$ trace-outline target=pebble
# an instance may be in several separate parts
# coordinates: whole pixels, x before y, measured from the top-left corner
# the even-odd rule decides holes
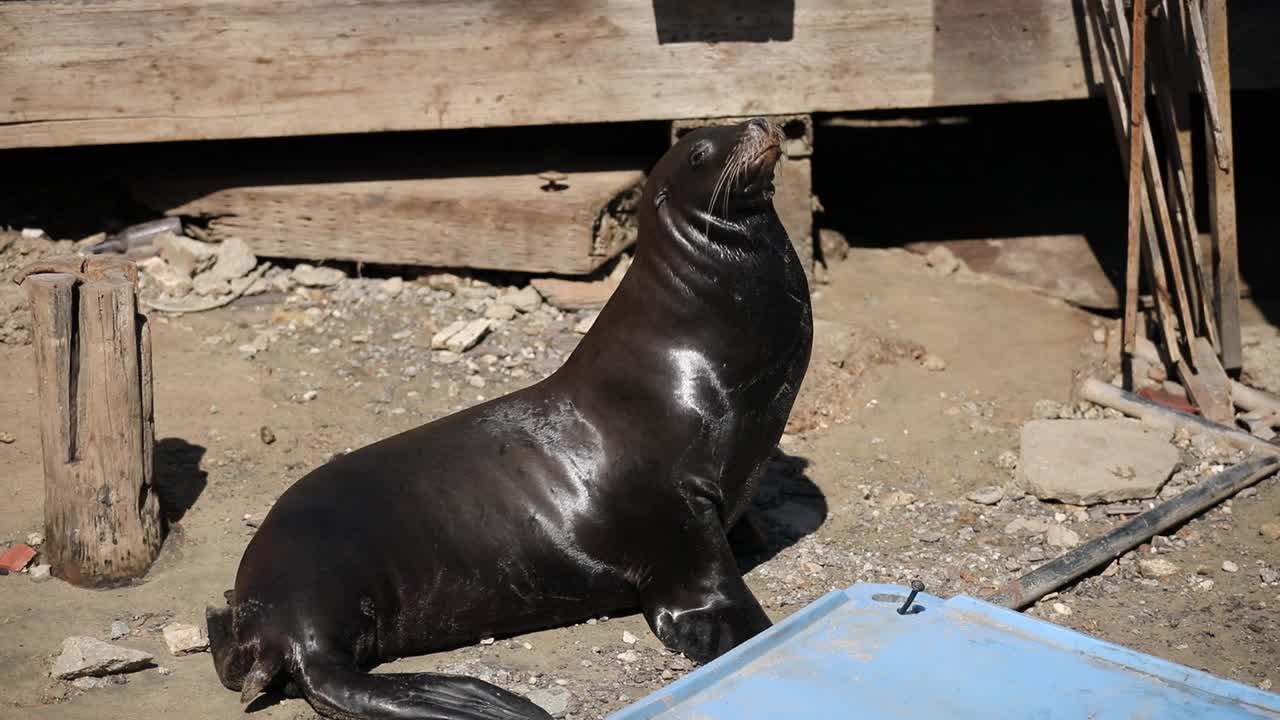
[[[1271,584],[1280,582],[1280,572],[1272,568],[1263,568],[1259,573],[1261,581],[1264,583]]]
[[[39,532],[30,532],[26,538],[26,544],[34,548],[36,548],[43,545],[45,539],[43,534]]]
[[[627,630],[622,633],[622,641],[629,645],[634,645],[637,641],[637,637]]]
[[[1092,330],[1092,339],[1095,344],[1104,344],[1106,340],[1106,332],[1105,328],[1099,327]]]
[[[21,235],[23,239],[32,240],[38,240],[45,237],[45,231],[40,228],[22,228]]]
[[[927,371],[938,372],[946,370],[947,364],[942,358],[932,353],[928,353],[922,357],[921,364]]]
[[[1274,541],[1280,541],[1280,522],[1270,522],[1262,524],[1259,528],[1259,534],[1268,539]]]
[[[628,664],[637,662],[640,658],[639,654],[633,650],[629,650],[622,653],[617,654],[616,658]]]
[[[1045,533],[1050,529],[1050,523],[1048,520],[1041,518],[1016,518],[1005,526],[1004,533],[1012,535],[1023,531],[1035,534]]]
[[[5,444],[11,444],[16,442],[16,438],[12,433],[0,431],[0,443]]]
[[[169,650],[173,655],[178,656],[202,652],[208,649],[209,641],[203,630],[197,626],[181,623],[171,623],[162,628],[162,635]]]
[[[113,621],[110,627],[109,636],[111,640],[117,640],[130,634],[130,628],[127,622],[121,621]]]
[[[941,541],[944,536],[942,532],[931,529],[923,529],[917,532],[917,536],[922,542],[929,543],[935,543]]]
[[[445,347],[452,352],[461,354],[475,346],[491,329],[492,321],[486,318],[480,318],[466,323],[458,330],[445,340]]]
[[[983,505],[996,505],[1004,498],[1004,490],[997,486],[988,486],[972,491],[966,496],[969,501]]]
[[[598,316],[598,313],[592,313],[575,324],[573,329],[575,333],[582,334],[584,335],[589,332],[595,321]]]
[[[390,298],[394,298],[400,295],[404,288],[404,280],[400,277],[392,277],[384,280],[381,284],[380,289],[383,294]]]
[[[396,341],[400,341],[404,340],[408,338],[413,334],[411,330],[406,329],[395,332],[391,336],[391,338]]]
[[[527,286],[515,292],[509,294],[502,299],[511,305],[520,312],[525,313],[535,312],[542,304],[542,297],[533,286]]]
[[[273,431],[266,425],[260,427],[259,437],[262,443],[266,445],[270,445],[276,442],[277,438]]]
[[[346,274],[341,270],[335,268],[317,267],[305,263],[301,263],[294,267],[290,275],[293,281],[306,287],[332,287],[346,279]]]
[[[42,582],[51,578],[51,565],[43,563],[31,566],[28,570],[28,575],[33,582]]]
[[[1221,566],[1222,570],[1229,573],[1234,573],[1239,570],[1239,566],[1235,562],[1228,560],[1224,560]]]
[[[1176,574],[1179,570],[1177,566],[1171,562],[1160,558],[1155,558],[1151,559],[1143,559],[1138,561],[1139,571],[1144,577],[1154,578],[1167,577]]]
[[[158,666],[157,671],[160,675],[165,676],[172,674],[172,669],[168,667],[164,666]]]
[[[1072,609],[1063,603],[1059,602],[1054,602],[1051,607],[1056,614],[1064,616],[1070,616],[1072,613]]]
[[[481,639],[479,644],[483,646],[494,645],[495,639],[491,637]]]
[[[302,395],[302,399],[307,402],[314,400],[318,396],[318,392],[315,390],[306,390]]]
[[[489,307],[485,312],[485,317],[489,319],[504,321],[512,320],[517,314],[516,308],[511,305],[504,303],[497,303]]]
[[[1071,529],[1058,525],[1054,525],[1048,528],[1046,535],[1046,543],[1054,547],[1068,549],[1076,547],[1080,542],[1079,535]]]
[[[243,359],[252,359],[259,351],[258,347],[252,344],[242,344],[237,348]]]
[[[564,717],[567,713],[572,701],[572,695],[568,690],[558,687],[531,689],[525,697],[540,707],[554,718]]]
[[[937,275],[946,276],[957,271],[961,265],[961,261],[957,257],[952,250],[944,245],[937,245],[928,251],[924,257],[926,263]]]

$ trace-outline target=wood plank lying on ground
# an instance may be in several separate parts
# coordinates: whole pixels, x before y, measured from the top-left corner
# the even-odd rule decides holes
[[[592,271],[634,241],[634,227],[619,226],[603,216],[610,202],[634,192],[643,182],[642,171],[610,171],[567,173],[562,190],[544,190],[547,181],[535,175],[433,178],[350,182],[233,184],[210,180],[159,179],[134,183],[134,195],[143,203],[165,214],[210,217],[211,238],[241,237],[260,256],[552,273],[578,274]]]
[[[708,0],[696,12],[653,0],[387,1],[317,0],[300,5],[249,0],[110,0],[70,3],[17,0],[0,3],[0,148],[428,129],[667,119],[1031,101],[1085,97],[1098,80],[1096,64],[1086,60],[1078,0],[985,3],[966,0],[795,0],[792,12],[745,13],[729,0]],[[1280,79],[1280,61],[1270,39],[1280,35],[1280,6],[1252,2],[1233,9],[1231,20],[1246,30],[1233,45],[1236,87],[1269,86]]]

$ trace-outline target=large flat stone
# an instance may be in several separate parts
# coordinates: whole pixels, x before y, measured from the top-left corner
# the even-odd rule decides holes
[[[98,677],[135,671],[149,666],[153,658],[151,654],[141,651],[109,644],[91,637],[81,636],[75,636],[64,639],[61,655],[55,660],[50,673],[54,678],[67,680],[89,676]]]
[[[1026,423],[1022,429],[1019,474],[1028,489],[1041,499],[1084,505],[1154,497],[1171,475],[1180,458],[1180,453],[1169,441],[1169,431],[1152,428],[1134,420],[1115,419],[1111,420],[1036,420]]]

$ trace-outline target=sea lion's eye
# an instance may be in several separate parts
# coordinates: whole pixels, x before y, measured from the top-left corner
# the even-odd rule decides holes
[[[696,167],[701,164],[709,153],[711,148],[707,143],[700,143],[691,150],[689,161],[691,166]]]

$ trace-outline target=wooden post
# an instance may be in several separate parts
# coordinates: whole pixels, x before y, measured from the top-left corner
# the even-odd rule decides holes
[[[158,553],[162,539],[160,508],[152,477],[153,431],[150,332],[144,318],[136,312],[136,268],[117,259],[68,257],[44,262],[18,274],[19,281],[26,287],[32,308],[45,480],[45,544],[42,550],[57,576],[81,587],[100,587],[120,584],[145,574]]]
[[[1238,372],[1242,364],[1241,336],[1239,314],[1239,279],[1233,153],[1233,143],[1227,7],[1227,0],[1206,0],[1204,4],[1207,41],[1213,84],[1213,96],[1206,96],[1205,101],[1211,112],[1208,122],[1208,134],[1213,141],[1205,142],[1209,158],[1206,164],[1209,181],[1209,210],[1215,273],[1216,305],[1222,366],[1229,372]],[[1213,111],[1214,107],[1220,127],[1218,135],[1214,134]],[[1193,3],[1192,13],[1199,3]]]

